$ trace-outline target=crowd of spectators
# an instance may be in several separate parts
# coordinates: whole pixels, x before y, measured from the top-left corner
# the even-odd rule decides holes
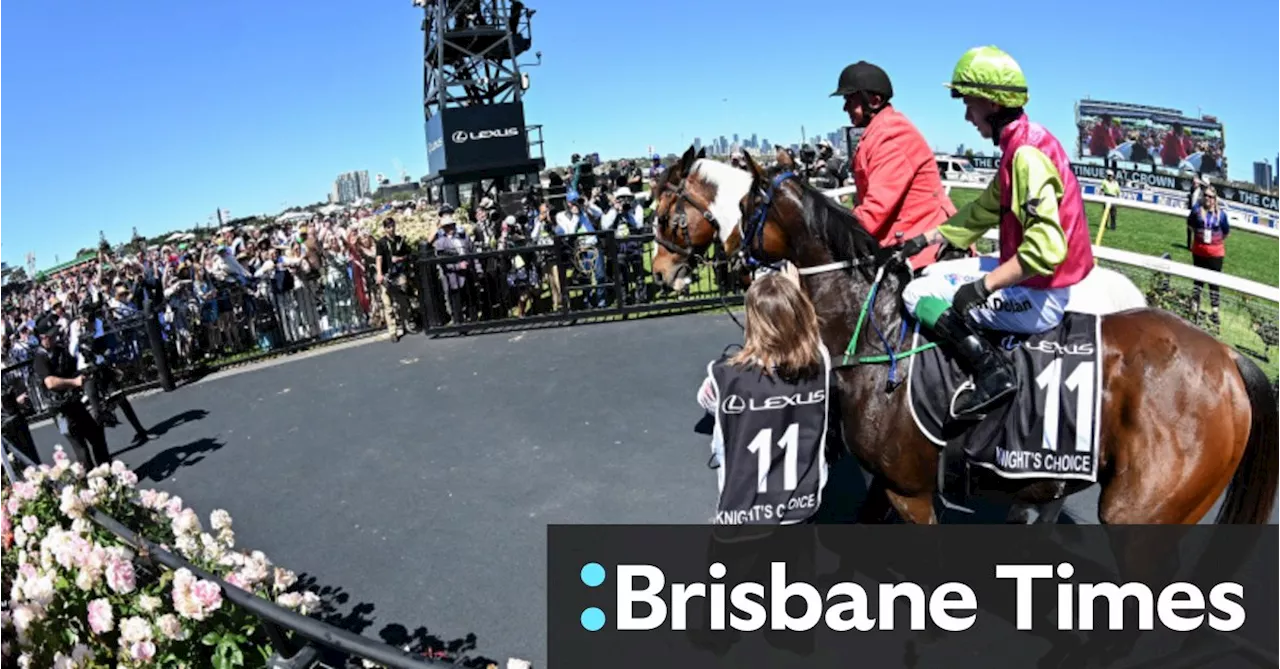
[[[435,255],[445,256],[524,248],[529,252],[430,266],[440,277],[444,321],[528,315],[562,307],[568,283],[583,284],[583,297],[592,307],[605,305],[604,284],[615,268],[600,250],[600,232],[613,231],[619,243],[628,285],[641,289],[644,273],[641,243],[624,241],[632,234],[647,232],[643,198],[636,199],[647,181],[663,173],[657,157],[646,170],[626,161],[550,172],[551,189],[526,193],[521,205],[504,211],[486,196],[467,210],[429,204],[425,198],[318,213],[299,212],[256,224],[227,226],[215,232],[177,233],[149,246],[142,240],[113,249],[104,241],[93,258],[36,280],[7,285],[3,295],[3,353],[5,366],[28,360],[36,346],[35,323],[42,317],[54,318],[73,347],[86,326],[100,332],[139,313],[148,300],[157,307],[165,341],[177,367],[309,340],[386,327],[395,338],[422,326],[419,266],[405,260],[423,241]]]
[[[82,321],[102,320],[102,328],[136,314],[148,299],[157,307],[166,340],[185,363],[306,339],[330,337],[383,323],[379,290],[369,279],[368,269],[377,250],[370,230],[358,224],[373,213],[359,210],[330,216],[311,216],[276,224],[227,227],[207,236],[175,235],[173,241],[142,248],[112,249],[104,245],[92,259],[39,280],[7,287],[3,295],[5,364],[24,361],[35,344],[33,326],[45,313],[53,316],[73,341]]]

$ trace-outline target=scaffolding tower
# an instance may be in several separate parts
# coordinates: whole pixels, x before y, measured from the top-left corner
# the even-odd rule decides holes
[[[424,10],[424,106],[429,172],[426,182],[430,189],[440,188],[443,199],[458,205],[457,187],[469,185],[471,201],[534,183],[545,162],[542,156],[541,126],[526,126],[522,99],[529,86],[529,79],[518,59],[532,47],[531,18],[534,13],[519,0],[415,0]]]

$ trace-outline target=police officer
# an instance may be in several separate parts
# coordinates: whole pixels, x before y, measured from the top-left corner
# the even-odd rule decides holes
[[[719,498],[714,524],[734,526],[808,523],[820,505],[827,476],[825,445],[828,426],[831,364],[829,354],[821,343],[816,312],[795,278],[783,273],[771,273],[753,281],[746,297],[745,343],[738,353],[711,362],[698,398],[703,407],[715,415],[713,459],[718,461]]]
[[[119,407],[135,432],[132,445],[137,447],[149,439],[147,430],[143,427],[126,394],[122,392],[108,401],[113,392],[121,389],[121,375],[103,355],[106,351],[104,326],[97,309],[88,301],[81,304],[78,317],[70,334],[69,349],[76,358],[77,368],[84,376],[84,396],[88,400],[91,416],[104,428],[119,423],[114,415],[114,408]]]
[[[110,460],[103,427],[90,414],[83,401],[83,392],[86,379],[77,369],[75,356],[65,347],[57,323],[49,318],[44,318],[35,325],[40,344],[33,354],[32,372],[36,381],[46,392],[55,411],[55,421],[61,434],[68,440],[78,460],[87,469],[91,469]]]

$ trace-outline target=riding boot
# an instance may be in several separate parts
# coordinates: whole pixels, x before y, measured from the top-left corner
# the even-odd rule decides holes
[[[964,319],[952,309],[946,309],[936,322],[932,330],[948,341],[959,356],[962,367],[971,375],[973,388],[967,392],[961,392],[956,399],[953,411],[957,418],[980,415],[1009,397],[1016,389],[1016,373],[1011,363],[1003,356],[985,339],[976,333]]]

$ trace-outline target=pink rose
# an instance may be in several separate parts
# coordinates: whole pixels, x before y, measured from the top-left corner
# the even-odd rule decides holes
[[[28,534],[33,533],[39,528],[38,518],[27,514],[22,520],[22,527]]]
[[[135,587],[135,574],[130,560],[115,559],[108,564],[106,570],[107,583],[111,590],[119,594],[126,594],[132,592]]]
[[[221,603],[222,596],[220,587],[212,581],[204,580],[200,580],[192,587],[192,596],[204,611],[210,611],[218,609]]]
[[[113,612],[109,603],[106,599],[99,598],[90,602],[88,606],[88,619],[91,630],[97,634],[101,634],[114,630]]]
[[[183,629],[180,622],[176,616],[172,614],[166,614],[157,619],[157,626],[163,635],[170,640],[182,640],[186,638],[186,633]]]
[[[177,516],[182,510],[182,500],[179,496],[174,496],[169,499],[165,509],[166,514],[171,518]]]
[[[156,646],[152,641],[134,642],[129,648],[130,657],[135,661],[140,662],[148,662],[154,657],[156,650]]]
[[[156,491],[153,489],[145,489],[138,492],[138,503],[143,507],[149,509],[155,508],[154,507],[157,495]]]
[[[237,572],[233,572],[226,576],[224,579],[228,584],[248,592],[252,591],[248,583],[246,583],[244,578]]]

